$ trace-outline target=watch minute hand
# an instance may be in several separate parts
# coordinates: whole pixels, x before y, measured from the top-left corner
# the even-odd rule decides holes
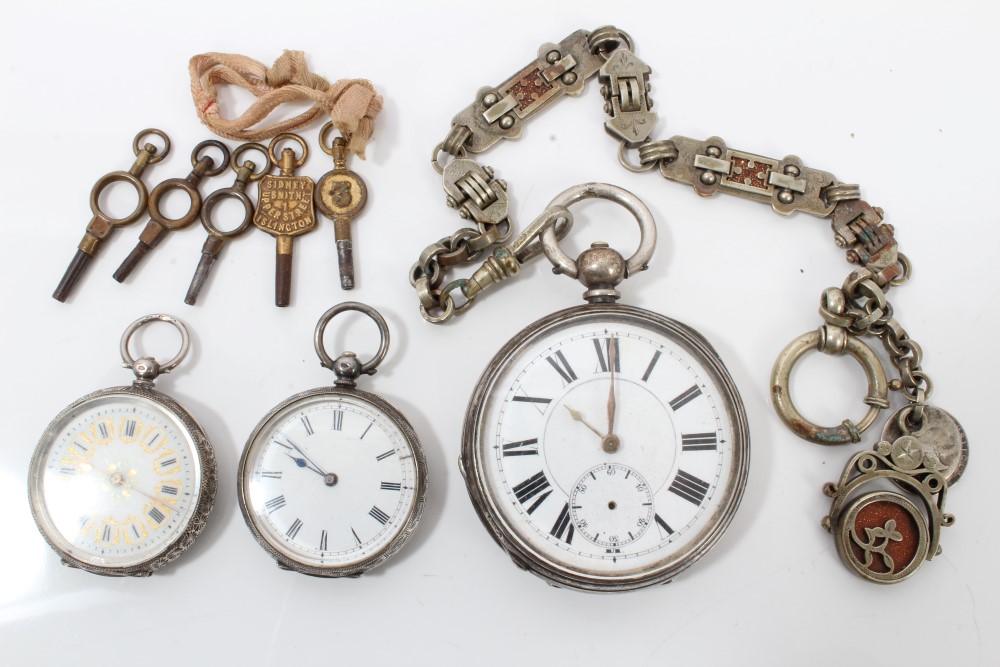
[[[608,429],[607,436],[611,436],[614,431],[616,410],[615,387],[615,370],[617,363],[617,339],[613,336],[609,339],[608,350],[608,358],[611,378],[607,408],[608,412]]]

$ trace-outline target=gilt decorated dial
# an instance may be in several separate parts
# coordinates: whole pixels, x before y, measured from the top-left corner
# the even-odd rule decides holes
[[[32,507],[39,526],[54,546],[68,557],[97,568],[131,568],[163,554],[182,536],[198,506],[203,471],[194,440],[178,416],[146,396],[112,393],[79,402],[62,413],[47,430],[33,461],[30,486]]]
[[[474,500],[481,494],[487,514],[495,515],[502,539],[555,575],[558,583],[598,589],[605,584],[645,585],[659,576],[671,576],[696,560],[722,533],[738,503],[746,476],[745,425],[735,388],[709,346],[684,326],[639,309],[611,306],[571,309],[530,326],[502,351],[488,368],[470,410],[472,443]]]
[[[240,502],[249,525],[259,540],[281,562],[312,569],[311,573],[333,575],[367,568],[373,559],[381,558],[398,545],[404,533],[412,529],[422,494],[422,464],[405,431],[409,427],[385,405],[375,404],[365,392],[320,389],[289,399],[264,419],[250,439],[240,467]]]

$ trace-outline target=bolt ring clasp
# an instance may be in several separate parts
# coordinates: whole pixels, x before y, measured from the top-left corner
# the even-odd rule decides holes
[[[342,382],[353,387],[355,379],[362,374],[372,375],[386,356],[390,342],[390,334],[386,321],[377,310],[361,302],[347,301],[331,307],[322,315],[317,323],[314,335],[314,347],[323,367],[333,370],[338,378],[338,384]],[[331,358],[325,348],[323,339],[326,328],[334,316],[346,311],[357,311],[366,315],[374,321],[378,328],[380,337],[380,344],[378,350],[372,359],[363,363],[359,362],[353,352],[345,352],[336,359]]]
[[[638,247],[633,255],[626,260],[626,278],[646,269],[655,248],[656,240],[656,228],[654,218],[646,205],[634,194],[618,186],[602,183],[586,183],[571,187],[558,195],[549,203],[549,207],[558,206],[568,208],[573,204],[586,199],[595,198],[610,200],[624,207],[635,217],[640,229],[640,239]],[[549,225],[541,235],[543,250],[546,256],[558,272],[575,279],[579,276],[577,262],[571,258],[559,247],[555,225]]]
[[[854,336],[845,336],[832,344],[834,338],[824,328],[806,333],[791,341],[779,354],[772,369],[771,382],[771,393],[773,406],[778,415],[791,430],[802,438],[821,445],[835,445],[859,442],[864,431],[874,424],[881,410],[889,407],[887,378],[881,362],[875,352],[866,344]],[[861,366],[868,381],[868,395],[863,399],[870,409],[857,425],[847,418],[837,427],[823,427],[810,422],[801,415],[792,401],[790,389],[790,375],[796,362],[813,349],[829,354],[849,353]]]
[[[139,318],[129,325],[123,334],[120,343],[120,353],[124,367],[131,368],[137,377],[137,381],[149,383],[159,374],[168,373],[178,366],[187,355],[190,349],[190,336],[187,328],[181,321],[169,315],[163,314],[150,314]],[[130,341],[137,331],[148,324],[158,321],[165,322],[175,327],[181,335],[181,343],[179,351],[168,361],[162,364],[157,363],[154,358],[144,356],[137,360],[132,355],[129,350]],[[143,361],[152,363],[143,365]]]

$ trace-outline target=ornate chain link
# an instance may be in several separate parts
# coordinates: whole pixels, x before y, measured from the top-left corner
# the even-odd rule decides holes
[[[901,377],[890,384],[916,405],[915,419],[921,419],[923,402],[932,392],[931,380],[921,369],[922,351],[895,319],[885,292],[909,279],[913,265],[898,249],[892,225],[884,223],[884,211],[862,200],[859,185],[842,183],[831,173],[810,167],[794,154],[777,159],[733,149],[719,136],[701,140],[680,136],[657,140],[651,138],[657,119],[650,94],[650,67],[635,55],[631,38],[613,26],[605,26],[590,32],[576,31],[557,44],[545,43],[538,50],[536,59],[500,85],[480,88],[473,103],[454,117],[448,137],[435,147],[431,164],[441,174],[447,205],[476,226],[465,227],[425,248],[410,272],[410,281],[417,293],[423,317],[434,324],[444,322],[468,309],[486,288],[518,272],[519,265],[537,253],[537,238],[546,226],[560,220],[559,235],[567,233],[573,218],[546,211],[511,246],[505,245],[513,231],[506,183],[468,155],[485,151],[499,141],[520,137],[524,122],[563,95],[580,95],[587,80],[597,75],[604,104],[606,131],[619,142],[618,159],[631,172],[659,171],[664,178],[689,185],[702,197],[723,193],[766,203],[783,216],[799,211],[830,219],[835,246],[845,250],[848,262],[862,266],[850,275],[837,297],[826,291],[820,311],[827,324],[826,345],[843,337],[828,328],[838,327],[855,336],[872,335],[880,338]],[[446,270],[481,260],[491,254],[471,278],[445,282]],[[631,150],[637,151],[637,163],[628,159]],[[522,251],[534,243],[535,253]]]
[[[880,339],[900,377],[890,383],[890,388],[901,392],[915,407],[912,419],[919,424],[923,417],[923,405],[933,392],[933,385],[928,375],[921,370],[922,349],[893,316],[893,307],[886,298],[885,291],[874,281],[874,275],[869,269],[859,269],[849,275],[841,289],[831,288],[825,291],[820,306],[820,313],[828,327],[842,328],[854,336],[873,335]],[[908,261],[904,266],[903,276],[907,275],[909,267]]]
[[[594,76],[615,50],[623,46],[631,50],[630,37],[608,26],[592,32],[577,31],[557,44],[545,44],[540,47],[536,60],[499,86],[481,88],[474,103],[454,117],[449,135],[433,150],[432,165],[441,176],[448,207],[457,210],[461,219],[475,223],[425,248],[410,272],[410,281],[417,293],[423,318],[433,323],[444,322],[468,309],[484,289],[516,273],[520,264],[541,252],[537,240],[547,224],[557,224],[557,237],[562,238],[570,229],[573,219],[567,215],[554,216],[548,209],[528,228],[533,233],[506,247],[513,230],[505,181],[495,178],[494,170],[469,158],[467,154],[482,152],[501,140],[519,137],[524,122],[563,95],[576,95],[583,92],[585,81]],[[492,254],[472,278],[445,283],[445,270],[481,260],[492,248]],[[442,153],[448,162],[441,163]]]
[[[525,121],[562,96],[582,94],[586,80],[598,75],[606,115],[605,130],[619,142],[618,158],[623,166],[634,172],[658,169],[665,178],[691,185],[699,195],[708,196],[721,192],[768,203],[781,215],[799,211],[831,218],[835,244],[847,251],[847,260],[871,270],[873,282],[882,287],[901,284],[909,273],[909,262],[898,252],[892,226],[882,222],[885,213],[861,200],[858,185],[840,183],[831,173],[807,167],[793,154],[779,160],[728,148],[724,140],[716,136],[703,141],[677,136],[667,140],[650,140],[658,117],[652,110],[649,79],[651,69],[633,53],[633,42],[627,34],[609,25],[590,32],[578,30],[557,44],[547,43],[539,48],[536,59],[500,85],[480,88],[473,103],[454,117],[449,135],[433,150],[432,165],[441,174],[447,205],[476,226],[463,228],[427,247],[410,271],[410,281],[418,296],[423,317],[437,324],[467,310],[478,294],[466,280],[444,284],[444,274],[448,269],[481,260],[491,248],[498,253],[513,231],[506,182],[495,177],[494,171],[467,156],[484,151],[501,140],[519,137]],[[637,149],[638,164],[628,161],[627,151]],[[465,300],[461,305],[454,299],[457,290]]]

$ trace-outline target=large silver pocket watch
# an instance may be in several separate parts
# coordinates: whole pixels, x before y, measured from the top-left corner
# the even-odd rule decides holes
[[[493,358],[479,380],[469,404],[464,424],[461,464],[471,499],[489,533],[519,566],[557,586],[596,592],[626,591],[670,581],[713,547],[731,522],[742,496],[748,471],[749,435],[745,410],[733,380],[712,346],[694,329],[657,313],[617,303],[619,282],[645,268],[655,247],[656,225],[647,207],[635,195],[615,186],[591,183],[570,188],[554,199],[547,209],[550,218],[571,218],[567,207],[585,198],[606,198],[627,208],[640,224],[640,249],[627,260],[605,244],[594,244],[574,261],[559,248],[555,225],[549,224],[542,235],[542,246],[555,271],[580,280],[588,289],[583,296],[588,303],[547,315],[515,335]]]
[[[355,381],[362,374],[374,374],[389,348],[389,332],[385,321],[375,309],[357,302],[345,302],[326,310],[315,328],[314,345],[322,366],[333,370],[337,377],[334,386],[320,387],[291,396],[271,410],[259,423],[247,441],[238,468],[238,499],[244,517],[257,542],[285,569],[320,577],[358,576],[383,564],[403,547],[415,530],[425,505],[426,462],[418,437],[405,417],[382,397],[356,388]],[[374,358],[363,363],[350,351],[333,360],[325,350],[323,336],[327,325],[335,315],[350,310],[362,312],[376,322],[382,340]]]
[[[129,326],[121,339],[120,350],[124,367],[131,368],[137,377],[132,386],[109,387],[81,397],[57,415],[43,433],[31,461],[28,482],[31,510],[40,532],[66,565],[98,574],[117,576],[148,576],[187,550],[204,527],[213,505],[217,487],[216,460],[207,436],[191,414],[174,399],[152,388],[157,375],[173,370],[189,352],[189,336],[184,324],[172,317],[158,314],[141,317]],[[130,339],[142,327],[158,320],[175,326],[182,336],[180,351],[168,362],[160,364],[150,357],[133,358],[129,350]]]

